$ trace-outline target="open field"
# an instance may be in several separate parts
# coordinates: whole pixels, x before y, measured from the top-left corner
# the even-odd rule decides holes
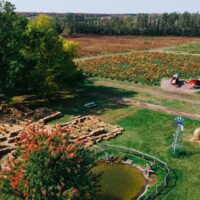
[[[181,55],[170,54],[153,52],[136,52],[138,53],[105,56],[105,57],[94,58],[83,60],[80,59],[77,63],[78,63],[79,67],[83,69],[85,73],[90,75],[110,78],[112,79],[132,81],[141,83],[149,85],[159,85],[162,78],[167,77],[171,77],[174,73],[178,72],[182,78],[187,78],[196,77],[200,75],[200,57],[195,56]]]
[[[187,44],[182,45],[172,48],[167,49],[170,51],[184,52],[194,54],[200,54],[200,42],[195,42],[197,43]]]
[[[194,42],[200,41],[200,38],[196,37],[171,37],[173,36],[165,37],[159,37],[137,36],[106,36],[86,35],[80,35],[80,36],[68,38],[70,37],[66,37],[66,39],[69,39],[75,41],[79,44],[80,48],[78,53],[78,57],[96,55],[100,54],[113,53],[124,52],[137,51],[146,50],[165,47],[174,46],[184,44],[188,44]]]
[[[190,94],[173,92],[165,91],[156,86],[147,86],[131,83],[133,82],[128,82],[112,80],[107,79],[95,78],[91,78],[91,79],[94,83],[94,85],[100,87],[104,88],[104,90],[98,92],[102,95],[110,97],[116,94],[109,93],[109,96],[106,92],[106,88],[112,88],[118,90],[129,92],[129,94],[133,93],[136,95],[125,96],[126,99],[132,100],[136,102],[147,103],[154,105],[159,105],[174,109],[178,111],[183,111],[189,113],[190,113],[194,116],[196,114],[200,114],[199,107],[200,103],[200,99],[198,95],[199,94]]]

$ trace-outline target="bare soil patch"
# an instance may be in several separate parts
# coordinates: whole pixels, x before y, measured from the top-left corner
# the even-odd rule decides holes
[[[168,91],[175,92],[189,93],[193,93],[198,92],[200,91],[200,89],[196,89],[192,88],[188,85],[183,83],[184,82],[182,79],[181,83],[182,81],[182,84],[181,84],[178,86],[171,85],[171,79],[163,79],[161,82],[161,88]]]

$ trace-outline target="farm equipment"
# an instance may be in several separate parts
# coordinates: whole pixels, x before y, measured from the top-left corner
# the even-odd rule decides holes
[[[191,87],[192,88],[200,88],[200,80],[198,79],[190,79],[185,82],[185,83]]]
[[[171,84],[174,85],[178,85],[179,83],[179,77],[178,73],[177,73],[173,75],[171,79]]]

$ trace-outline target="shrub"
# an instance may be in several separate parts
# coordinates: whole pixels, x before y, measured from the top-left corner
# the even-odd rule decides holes
[[[69,140],[71,129],[63,130],[59,124],[50,129],[43,126],[35,125],[30,125],[21,133],[21,137],[14,157],[9,157],[5,168],[0,170],[1,177],[0,182],[0,190],[5,193],[14,194],[25,199],[33,199],[37,200],[42,199],[68,199],[75,200],[88,198],[91,199],[95,199],[94,196],[97,181],[97,177],[92,174],[90,169],[95,165],[95,156],[89,151],[84,148],[78,139],[73,142]]]

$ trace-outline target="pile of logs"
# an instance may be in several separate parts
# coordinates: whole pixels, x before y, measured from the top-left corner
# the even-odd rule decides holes
[[[86,116],[80,117],[78,117],[74,120],[70,122],[61,125],[65,128],[67,128],[67,127],[72,129],[72,139],[76,139],[78,138],[84,143],[86,147],[89,147],[104,140],[109,140],[123,133],[124,129],[116,125],[113,125],[107,124],[95,117],[90,115]]]
[[[44,123],[46,123],[50,120],[54,119],[61,116],[61,112],[56,112],[56,113],[52,110],[44,107],[40,108],[32,109],[19,103],[15,103],[17,104],[0,104],[0,115],[1,113],[0,119],[1,121],[6,121],[12,123],[19,124],[25,121],[31,120],[31,121],[35,122],[41,119],[42,119]],[[3,117],[7,119],[5,120],[3,120]]]
[[[70,136],[70,140],[72,141],[78,138],[78,139],[82,141],[85,147],[89,147],[104,140],[109,140],[123,133],[124,129],[116,125],[113,125],[107,124],[95,117],[88,115],[90,116],[76,117],[74,120],[67,123],[62,124],[62,128],[66,129],[71,129],[72,135]],[[25,121],[19,125],[13,124],[0,124],[0,159],[1,163],[0,165],[2,168],[5,164],[6,157],[7,157],[13,153],[16,149],[16,143],[20,138],[20,134],[21,130],[23,130],[27,121]],[[54,113],[39,120],[40,121],[37,122],[46,124],[49,121],[61,116],[62,115],[60,112],[56,112]],[[50,125],[45,125],[50,129],[53,127]],[[31,122],[30,120],[28,124],[32,123]]]
[[[17,147],[16,148],[16,143],[20,138],[20,131],[22,130],[17,128],[16,130],[2,134],[0,134],[0,162],[1,160],[0,167],[4,168],[2,167],[5,165],[6,157],[10,156],[16,149]]]

